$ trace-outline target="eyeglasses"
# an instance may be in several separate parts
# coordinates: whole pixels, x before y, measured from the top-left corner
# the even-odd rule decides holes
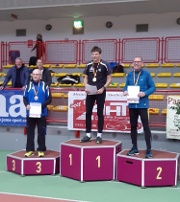
[[[36,75],[37,76],[42,74],[32,74],[34,77]]]

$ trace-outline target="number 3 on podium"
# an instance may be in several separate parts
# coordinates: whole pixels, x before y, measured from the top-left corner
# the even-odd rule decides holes
[[[16,169],[16,161],[14,160],[12,160],[12,171],[15,171]]]
[[[41,173],[42,169],[42,165],[41,162],[36,162],[37,170],[36,168],[36,173]]]

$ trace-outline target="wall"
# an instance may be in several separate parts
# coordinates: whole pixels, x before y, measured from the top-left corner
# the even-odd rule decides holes
[[[43,20],[29,20],[8,22],[2,21],[0,22],[1,32],[0,41],[21,41],[31,39],[35,39],[37,33],[42,33],[45,40],[62,40],[66,38],[73,39],[84,39],[113,38],[150,37],[157,36],[161,37],[168,36],[178,36],[180,26],[176,24],[176,20],[179,16],[179,13],[167,13],[165,14],[150,14],[118,16],[90,17],[83,18],[85,26],[85,31],[84,35],[72,35],[72,25],[73,19],[69,18],[56,19],[52,19],[47,21]],[[142,24],[147,22],[149,25],[149,32],[136,33],[135,28],[135,24]],[[27,37],[15,37],[15,29],[22,29],[27,28]],[[113,21],[113,26],[111,29],[107,29],[104,24],[108,21]],[[51,31],[45,31],[45,25],[50,23],[53,27]]]
[[[108,16],[102,17],[94,17],[84,18],[85,28],[85,34],[72,36],[72,23],[73,19],[68,18],[60,19],[52,19],[47,21],[39,20],[34,21],[30,20],[24,21],[4,22],[0,22],[1,32],[0,41],[22,41],[30,39],[35,39],[37,33],[42,33],[45,40],[62,40],[66,38],[73,39],[97,39],[108,38],[149,37],[154,37],[175,36],[179,35],[179,30],[180,26],[176,24],[176,20],[179,16],[179,13],[168,13],[159,15],[155,14],[141,15],[115,16],[109,17]],[[1,127],[0,132],[0,149],[17,150],[25,148],[26,139],[23,135],[22,129],[17,129],[11,128],[11,132],[7,132],[8,127]],[[59,143],[66,141],[66,140],[74,138],[74,133],[67,130],[65,125],[61,135],[57,135],[57,132],[52,130],[52,128],[48,129],[47,143],[49,148],[55,149],[59,150]],[[162,149],[179,152],[179,142],[177,141],[166,140],[165,133],[159,135],[155,130],[154,134],[158,134],[159,139],[157,141],[154,137],[153,147],[158,149]],[[149,33],[135,33],[135,24],[149,23]],[[130,148],[131,144],[129,136],[121,134],[119,134],[115,139],[123,141],[123,148]],[[15,37],[15,29],[21,29],[26,27],[27,31],[27,37]],[[112,21],[114,26],[110,29],[105,28],[105,22]],[[45,30],[45,25],[50,23],[54,28],[49,32]],[[143,149],[145,146],[144,139],[141,135],[140,145]],[[109,138],[113,139],[112,134],[104,134],[104,138]],[[55,131],[57,127],[55,125],[54,129]]]

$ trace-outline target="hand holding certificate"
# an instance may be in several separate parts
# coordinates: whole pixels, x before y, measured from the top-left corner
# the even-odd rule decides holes
[[[86,91],[90,92],[87,94],[89,95],[93,95],[97,94],[97,87],[92,85],[86,84],[85,88],[86,86]]]
[[[34,118],[40,118],[41,117],[42,107],[41,103],[31,102],[33,103],[30,103],[29,117]]]
[[[128,86],[127,88],[128,94],[127,99],[127,103],[139,103],[139,96],[138,95],[140,91],[140,87],[138,86]]]

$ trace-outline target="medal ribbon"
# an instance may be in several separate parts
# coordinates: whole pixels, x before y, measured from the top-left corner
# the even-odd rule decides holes
[[[141,72],[141,70],[138,74],[136,78],[135,74],[135,70],[133,73],[134,85],[137,85]]]
[[[93,62],[92,68],[93,66],[93,70],[94,78],[96,78],[99,65],[100,65],[100,62],[98,62],[96,69]]]
[[[33,83],[34,87],[34,93],[36,97],[38,94],[40,83],[39,81],[38,84],[37,92],[35,86]]]

